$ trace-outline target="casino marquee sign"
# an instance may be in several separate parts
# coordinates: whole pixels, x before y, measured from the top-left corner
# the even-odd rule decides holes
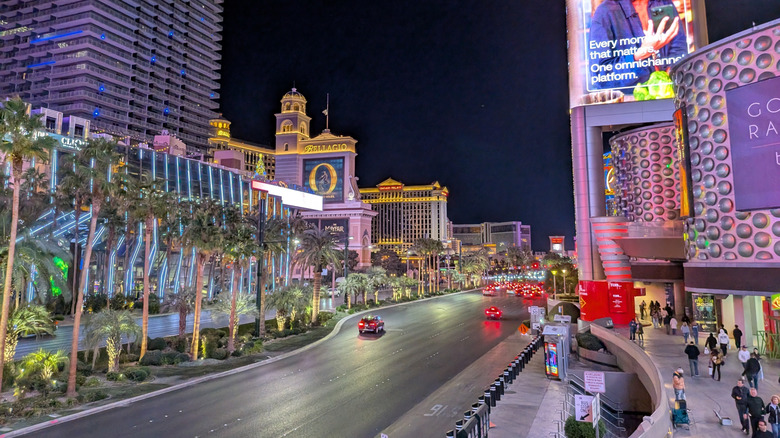
[[[349,151],[354,152],[354,146],[347,143],[335,143],[331,144],[318,144],[304,145],[302,153],[307,154],[325,153],[334,152],[347,152]]]

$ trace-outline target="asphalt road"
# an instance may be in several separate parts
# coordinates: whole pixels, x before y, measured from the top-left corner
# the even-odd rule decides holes
[[[417,404],[490,351],[515,331],[527,314],[525,300],[513,297],[483,297],[479,292],[452,295],[377,311],[386,320],[386,333],[359,335],[355,326],[357,318],[352,316],[334,337],[306,351],[248,371],[213,380],[73,421],[65,422],[35,433],[36,437],[57,437],[72,436],[121,438],[161,436],[182,437],[375,437]],[[442,437],[448,427],[423,421],[409,437]],[[497,357],[486,363],[485,378],[491,381],[512,357]],[[506,313],[503,321],[486,321],[482,312],[487,305],[499,305]],[[482,392],[478,390],[473,394],[464,394],[468,401],[464,407],[453,406],[453,410],[465,410]]]

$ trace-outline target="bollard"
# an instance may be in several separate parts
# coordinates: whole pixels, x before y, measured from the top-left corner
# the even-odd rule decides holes
[[[465,421],[463,420],[457,420],[455,424],[455,430],[457,431],[461,431],[463,428]]]
[[[503,379],[506,384],[511,384],[513,381],[512,375],[510,371],[504,371],[503,374]]]
[[[491,385],[491,398],[495,400],[496,402],[500,401],[501,397],[500,391],[498,386],[499,385],[495,383]]]
[[[473,414],[471,410],[467,411],[465,411],[463,415],[464,417],[464,423],[469,421],[471,418]]]
[[[489,387],[486,391],[485,389],[484,395],[485,403],[490,407],[496,407],[495,400],[492,395],[492,391]]]
[[[509,371],[513,381],[514,380],[518,377],[517,368],[514,363],[514,362],[511,362],[508,366],[507,368]]]
[[[486,404],[486,396],[483,395],[483,396],[478,397],[478,402],[477,404],[478,406]]]
[[[448,432],[447,430],[445,437],[448,438],[455,438],[456,434],[457,433],[453,430],[449,430]]]
[[[518,363],[521,373],[525,366],[525,358],[524,354],[521,354],[518,360]]]
[[[504,395],[505,389],[505,383],[502,375],[496,381],[496,382],[498,385],[499,394],[502,396]]]

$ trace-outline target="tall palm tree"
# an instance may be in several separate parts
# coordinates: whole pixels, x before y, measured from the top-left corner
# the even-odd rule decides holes
[[[387,285],[388,277],[384,268],[376,266],[370,268],[366,271],[366,275],[368,280],[368,287],[374,294],[374,302],[378,304],[379,301],[378,296],[379,290],[382,286]],[[364,292],[364,302],[366,301],[366,297]]]
[[[134,200],[130,206],[130,215],[144,224],[144,263],[143,286],[142,327],[140,359],[146,354],[147,348],[150,291],[151,257],[152,236],[156,219],[167,215],[170,202],[168,193],[158,188],[152,177],[144,176],[143,181],[132,190],[130,198]]]
[[[312,315],[312,324],[317,324],[319,311],[320,299],[320,291],[322,280],[322,271],[324,267],[331,263],[335,264],[340,262],[341,258],[340,251],[335,250],[335,238],[329,231],[318,229],[309,229],[304,232],[301,243],[301,252],[296,255],[302,266],[314,268]]]
[[[86,343],[97,344],[105,340],[106,344],[106,351],[108,358],[109,371],[117,371],[119,355],[121,351],[121,346],[122,336],[126,336],[129,341],[136,338],[141,334],[141,330],[130,312],[126,310],[115,311],[109,308],[101,311],[93,315],[89,320],[85,330],[90,338]]]
[[[231,296],[230,299],[221,295],[220,296],[211,310],[214,320],[219,323],[226,321],[229,330],[229,334],[227,350],[231,353],[235,350],[235,339],[237,335],[240,317],[245,316],[258,317],[258,312],[255,303],[255,296],[252,294],[239,294]]]
[[[4,354],[6,363],[11,363],[14,357],[19,338],[22,334],[33,334],[37,336],[45,334],[50,334],[54,332],[54,324],[48,311],[44,306],[36,305],[28,306],[16,308],[9,318],[9,329],[6,338]]]
[[[178,335],[179,338],[184,338],[186,331],[186,316],[194,310],[195,292],[193,287],[182,287],[177,294],[167,294],[161,306],[161,312],[165,313],[170,312],[175,312],[179,314]]]
[[[126,209],[121,208],[122,201],[118,200],[107,205],[104,209],[103,214],[104,220],[103,224],[107,231],[105,243],[105,259],[102,286],[103,284],[103,291],[110,300],[113,291],[107,289],[109,282],[109,276],[111,272],[110,262],[116,239],[117,233],[124,229],[126,225],[126,221],[123,213]]]
[[[17,97],[3,103],[0,113],[0,151],[11,165],[11,182],[13,186],[12,203],[11,209],[12,215],[4,283],[2,305],[2,313],[0,317],[0,341],[3,345],[0,351],[5,351],[5,340],[7,334],[15,248],[18,230],[19,203],[22,183],[23,164],[34,159],[39,164],[48,161],[51,151],[54,147],[55,141],[51,136],[37,136],[37,132],[43,128],[43,124],[40,119],[40,115],[28,115],[28,105]],[[2,383],[4,363],[4,355],[0,355],[0,390]]]
[[[232,265],[233,279],[233,287],[231,287],[230,312],[230,321],[235,323],[229,324],[228,351],[232,353],[236,347],[234,342],[237,328],[238,315],[236,313],[240,289],[235,285],[240,284],[240,273],[249,266],[249,261],[252,256],[258,254],[259,245],[253,235],[253,230],[251,226],[240,214],[235,208],[229,208],[231,218],[227,219],[229,225],[225,236],[226,248],[225,255]]]
[[[76,373],[79,333],[84,297],[92,254],[95,243],[95,233],[102,206],[118,193],[125,190],[120,180],[110,178],[110,174],[119,161],[119,155],[116,151],[116,142],[102,138],[90,139],[84,147],[76,153],[79,166],[78,173],[89,177],[83,180],[89,190],[88,194],[92,212],[81,274],[78,290],[74,291],[76,302],[74,317],[73,336],[71,344],[71,356],[66,396],[73,398],[76,394]]]
[[[222,249],[223,233],[221,223],[221,205],[209,198],[201,198],[201,199],[189,202],[185,210],[189,212],[185,216],[185,230],[182,237],[183,247],[189,250],[195,249],[196,253],[195,301],[194,306],[193,337],[190,350],[193,360],[198,359],[199,345],[200,318],[202,308],[203,286],[203,274],[206,262]]]

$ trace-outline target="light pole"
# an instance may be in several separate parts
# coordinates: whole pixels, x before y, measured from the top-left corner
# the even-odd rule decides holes
[[[553,297],[555,300],[557,292],[557,287],[556,280],[557,270],[552,270],[550,271],[553,275],[554,285],[554,290]]]
[[[348,273],[348,256],[349,250],[348,246],[349,240],[353,240],[353,236],[349,236],[345,235],[344,256],[344,279],[346,280]]]
[[[406,274],[408,278],[410,274],[410,262],[411,250],[409,250],[407,251],[406,270]]]
[[[564,291],[564,295],[568,294],[567,293],[566,284],[566,276],[567,270],[565,269],[562,270],[563,283]]]

